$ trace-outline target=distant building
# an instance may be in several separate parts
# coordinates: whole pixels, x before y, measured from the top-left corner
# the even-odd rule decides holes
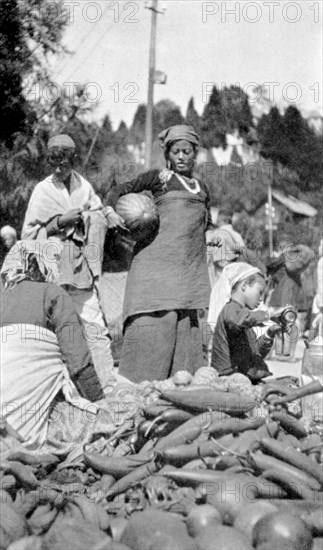
[[[273,222],[274,226],[283,221],[289,221],[302,224],[307,225],[309,221],[317,215],[318,211],[308,203],[291,195],[287,195],[278,190],[274,189],[273,188],[272,195],[274,210],[274,215]],[[266,200],[265,198],[253,214],[254,217],[257,221],[259,225],[263,225],[265,220],[267,219],[266,210]]]

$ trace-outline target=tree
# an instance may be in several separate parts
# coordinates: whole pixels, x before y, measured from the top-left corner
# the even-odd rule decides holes
[[[0,141],[7,143],[10,137],[16,132],[24,129],[24,125],[27,111],[27,103],[22,93],[23,87],[22,76],[23,70],[30,69],[31,65],[29,57],[29,51],[23,37],[23,29],[18,6],[17,0],[5,0],[0,3],[0,29],[1,41],[0,76],[1,80],[0,97],[1,114],[0,137]]]
[[[145,134],[146,112],[147,108],[145,104],[140,104],[137,109],[136,113],[135,113],[132,125],[130,131],[131,138],[135,145],[140,145],[144,142],[145,138]]]
[[[2,120],[0,134],[0,140],[10,147],[16,132],[25,130],[28,119],[33,110],[33,103],[28,100],[28,94],[33,88],[36,82],[50,82],[46,64],[48,54],[56,54],[64,50],[61,44],[62,33],[67,24],[68,14],[64,7],[63,0],[58,0],[54,3],[46,0],[1,0],[0,5],[0,24],[1,46],[0,69],[1,86],[0,95],[0,104],[2,112]]]
[[[226,126],[226,133],[232,133],[237,130],[240,136],[247,136],[253,125],[252,119],[252,115],[247,94],[238,86],[231,85],[230,87],[225,87],[222,91],[222,103]]]
[[[194,104],[194,100],[193,97],[191,97],[188,104],[185,120],[186,124],[193,126],[197,133],[200,134],[201,130],[201,119],[198,113],[195,108]]]
[[[317,190],[322,188],[323,181],[322,172],[322,138],[318,137],[310,127],[297,108],[293,106],[289,106],[286,110],[283,119],[285,130],[285,163],[287,167],[292,168],[296,171],[299,177],[299,187],[303,190]]]
[[[259,122],[257,130],[260,147],[260,154],[265,158],[271,159],[275,162],[280,162],[284,164],[286,162],[285,149],[285,142],[286,138],[284,121],[277,107],[273,107],[270,111],[268,115],[263,115]]]
[[[222,146],[224,149],[226,146],[226,123],[223,108],[221,94],[217,87],[214,86],[208,102],[204,109],[202,117],[202,143],[205,148],[217,147]]]
[[[155,104],[153,108],[153,140],[158,140],[158,134],[163,130],[171,126],[179,124],[184,124],[185,120],[181,113],[180,109],[173,101],[166,99],[168,100],[162,100]],[[130,139],[137,145],[142,144],[145,140],[146,106],[145,104],[140,104],[138,107],[134,117],[130,131]]]
[[[278,163],[286,168],[286,172],[287,178],[280,179],[279,183],[288,191],[288,186],[292,181],[300,191],[319,191],[322,187],[323,183],[322,168],[322,136],[317,136],[313,130],[309,127],[307,122],[296,107],[290,105],[282,116],[276,107],[272,107],[268,115],[263,115],[258,124],[257,132],[260,145],[260,152],[263,157],[272,160],[277,167]],[[277,179],[277,174],[275,174],[275,182]]]
[[[116,152],[123,151],[127,148],[129,133],[129,131],[124,121],[121,121],[117,130],[114,135],[114,148]]]
[[[158,134],[163,130],[171,126],[181,124],[185,122],[179,107],[171,100],[162,100],[155,104],[153,111],[153,138],[156,139],[158,138]]]

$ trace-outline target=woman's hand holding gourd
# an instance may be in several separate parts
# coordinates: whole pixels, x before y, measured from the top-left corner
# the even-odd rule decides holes
[[[122,217],[111,207],[106,207],[103,209],[103,213],[107,220],[109,229],[121,229],[124,231],[129,231],[125,224],[125,223]]]

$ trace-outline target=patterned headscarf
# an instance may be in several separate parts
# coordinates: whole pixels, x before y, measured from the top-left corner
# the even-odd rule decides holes
[[[160,143],[161,147],[166,148],[173,142],[180,140],[185,140],[191,143],[196,146],[199,144],[199,137],[192,126],[184,125],[176,125],[168,128],[162,131],[158,136]]]
[[[62,245],[58,239],[52,239],[48,240],[24,240],[18,241],[11,249],[6,256],[1,271],[1,276],[5,289],[11,288],[19,282],[29,277],[28,270],[29,263],[28,260],[32,255],[36,260],[39,270],[47,282],[56,283],[58,280],[58,269],[62,251]]]

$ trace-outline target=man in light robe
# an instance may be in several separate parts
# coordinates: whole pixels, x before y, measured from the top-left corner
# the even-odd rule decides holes
[[[61,134],[51,138],[48,143],[48,161],[52,169],[52,174],[36,185],[29,201],[22,231],[22,239],[49,239],[53,247],[57,246],[62,257],[59,274],[59,284],[64,287],[73,300],[75,308],[83,323],[85,337],[91,352],[94,364],[103,389],[107,390],[114,381],[112,356],[109,335],[99,298],[99,287],[102,265],[103,246],[107,225],[102,212],[102,203],[89,182],[73,169],[76,152],[75,142],[67,135]]]

